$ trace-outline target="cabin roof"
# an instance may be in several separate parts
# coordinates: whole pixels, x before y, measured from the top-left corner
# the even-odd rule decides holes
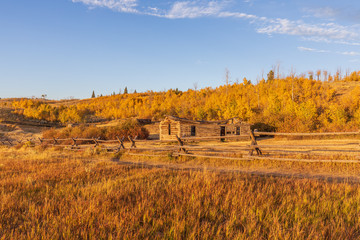
[[[207,121],[191,120],[189,119],[172,116],[166,116],[165,120],[168,119],[181,122],[193,124],[216,124],[220,125],[221,124],[238,123],[246,123],[244,122],[235,117],[230,119],[217,121]]]

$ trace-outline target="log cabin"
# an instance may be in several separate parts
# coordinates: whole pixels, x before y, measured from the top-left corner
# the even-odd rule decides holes
[[[250,132],[250,124],[242,121],[237,118],[232,118],[227,120],[217,121],[202,121],[192,120],[171,116],[167,116],[164,120],[160,122],[159,129],[160,127],[160,140],[176,140],[176,136],[183,137],[210,137],[225,136],[232,135],[249,136]]]

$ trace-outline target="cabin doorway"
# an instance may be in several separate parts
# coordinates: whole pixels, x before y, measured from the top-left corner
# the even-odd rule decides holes
[[[225,126],[221,126],[220,129],[220,136],[225,136],[226,134],[226,127]]]
[[[196,136],[196,126],[191,126],[191,136]]]
[[[225,126],[221,126],[220,129],[220,136],[225,136],[226,134],[226,127]],[[226,140],[223,138],[221,138],[220,141],[222,141],[222,142]]]
[[[236,127],[236,135],[240,135],[241,132],[240,127]]]

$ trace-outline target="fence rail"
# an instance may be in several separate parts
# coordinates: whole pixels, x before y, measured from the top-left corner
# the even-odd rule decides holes
[[[272,136],[328,136],[347,135],[355,135],[360,134],[359,130],[358,132],[333,132],[315,133],[286,133],[268,132],[254,132],[254,135],[257,136],[265,136],[263,135]]]
[[[187,156],[203,158],[225,159],[232,160],[259,160],[282,161],[305,162],[325,162],[348,163],[360,163],[360,159],[357,158],[360,152],[360,146],[359,142],[354,142],[343,144],[322,144],[312,145],[286,144],[280,145],[262,144],[258,144],[259,136],[320,136],[343,135],[353,135],[360,134],[360,132],[343,132],[321,133],[285,133],[263,132],[250,132],[249,136],[250,144],[243,141],[239,142],[232,142],[232,145],[226,145],[221,141],[217,144],[205,145],[201,143],[209,140],[230,140],[245,139],[242,135],[230,136],[200,137],[179,137],[175,140],[140,140],[131,136],[123,137],[116,137],[117,139],[107,140],[96,138],[34,138],[17,140],[5,139],[0,139],[0,145],[5,145],[10,147],[25,143],[32,143],[29,145],[50,145],[64,148],[69,150],[78,151],[88,148],[95,148],[100,147],[109,151],[120,151],[125,150],[132,151],[133,156],[137,152],[166,152],[170,153],[174,156]],[[336,154],[340,155],[350,159],[311,159],[312,156],[333,156]],[[138,155],[143,155],[150,156],[155,154],[144,154],[138,153]]]

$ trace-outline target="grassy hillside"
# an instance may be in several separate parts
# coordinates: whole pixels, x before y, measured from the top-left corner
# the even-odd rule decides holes
[[[289,132],[338,131],[358,130],[360,122],[360,81],[353,81],[360,73],[356,72],[354,76],[335,81],[331,78],[327,81],[316,80],[302,76],[295,77],[291,76],[279,79],[262,80],[255,85],[246,79],[241,83],[235,83],[214,88],[207,88],[196,90],[189,89],[188,91],[170,90],[163,92],[152,92],[128,94],[120,94],[83,100],[75,100],[64,102],[25,99],[13,101],[11,105],[15,113],[34,119],[65,123],[84,122],[95,122],[101,120],[121,119],[134,117],[143,118],[161,119],[167,115],[171,115],[193,119],[206,120],[217,120],[238,117],[255,125],[262,130],[273,129],[278,131]]]

